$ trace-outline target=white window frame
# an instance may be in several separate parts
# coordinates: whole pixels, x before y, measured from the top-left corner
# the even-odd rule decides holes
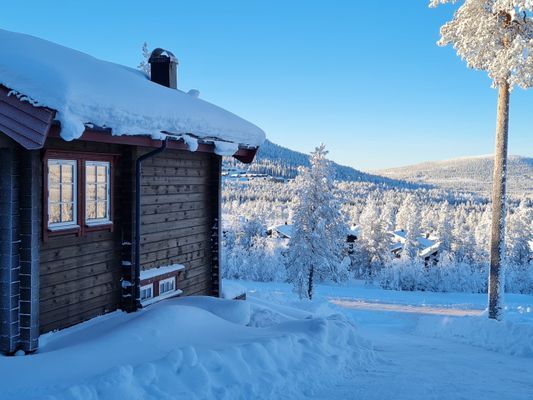
[[[62,230],[66,229],[79,228],[78,222],[78,182],[77,175],[78,171],[77,164],[77,160],[59,159],[47,159],[47,187],[48,191],[47,196],[47,225],[49,230],[54,231]],[[50,221],[50,165],[71,165],[73,168],[72,180],[73,192],[73,221],[52,223]],[[59,186],[60,196],[62,191],[61,184],[61,177]]]
[[[176,279],[175,277],[171,277],[159,281],[159,296],[172,292],[176,290]],[[171,283],[171,289],[170,289],[166,291],[162,291],[162,287],[164,288],[165,283]]]
[[[111,163],[108,161],[92,161],[88,160],[84,162],[85,186],[85,205],[84,203],[85,211],[85,223],[88,227],[109,224],[111,221],[110,214],[111,196],[110,198],[111,188],[111,183],[110,179],[111,175]],[[88,192],[87,173],[87,166],[96,166],[94,167],[102,166],[106,167],[107,174],[106,175],[106,218],[102,218],[88,219],[87,216]],[[96,186],[96,204],[98,204],[97,185]],[[97,175],[97,171],[95,177],[97,183],[98,178]]]
[[[140,287],[140,294],[141,301],[144,301],[149,300],[154,298],[154,290],[153,283],[145,285],[144,285]],[[150,297],[147,297],[143,298],[142,295],[143,290],[147,290],[150,289]]]

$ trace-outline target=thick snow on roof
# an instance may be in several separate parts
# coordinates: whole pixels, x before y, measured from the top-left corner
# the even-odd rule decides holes
[[[162,139],[166,134],[181,135],[192,151],[196,149],[197,138],[213,141],[217,154],[232,155],[240,145],[254,147],[261,145],[266,136],[261,129],[237,116],[214,105],[179,90],[168,88],[152,82],[141,71],[121,65],[100,60],[81,52],[31,36],[0,29],[0,84],[12,89],[17,96],[34,104],[48,107],[57,111],[57,118],[62,125],[61,135],[66,141],[81,137],[87,124],[111,128],[114,135],[148,135],[155,139]]]

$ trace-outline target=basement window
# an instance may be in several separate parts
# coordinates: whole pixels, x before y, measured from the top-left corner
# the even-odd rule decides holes
[[[159,295],[163,295],[164,293],[171,292],[175,290],[175,281],[176,281],[175,277],[172,277],[159,281]]]
[[[52,231],[64,229],[78,228],[77,223],[77,165],[76,160],[70,160],[48,159],[48,174],[47,178],[48,188],[48,228]]]
[[[153,298],[153,284],[148,284],[150,285],[145,285],[140,288],[140,297],[141,301],[147,300]]]

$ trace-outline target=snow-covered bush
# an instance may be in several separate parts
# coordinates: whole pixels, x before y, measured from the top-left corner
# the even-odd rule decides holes
[[[446,292],[466,292],[477,293],[486,291],[487,285],[487,268],[482,266],[475,266],[464,263],[458,263],[448,259],[436,265],[431,265],[427,266],[421,262],[399,259],[393,261],[390,266],[385,267],[380,271],[378,281],[383,288],[396,290]]]
[[[223,263],[222,274],[223,278],[262,281],[286,281],[286,271],[282,251],[283,248],[276,242],[267,237],[253,236],[249,241],[249,245],[235,244],[230,248],[226,247],[223,252]]]
[[[532,262],[524,265],[518,265],[512,264],[507,266],[505,274],[505,286],[507,292],[527,294],[533,294],[533,267]]]

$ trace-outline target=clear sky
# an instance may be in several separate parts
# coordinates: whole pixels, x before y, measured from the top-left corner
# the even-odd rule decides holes
[[[142,43],[146,40],[150,47],[164,47],[174,52],[180,60],[178,83],[180,90],[199,89],[203,98],[238,114],[263,128],[271,141],[306,153],[322,141],[328,146],[331,158],[340,163],[367,170],[398,166],[424,161],[493,153],[497,92],[491,88],[486,73],[468,70],[452,49],[437,47],[439,27],[453,15],[454,6],[427,9],[428,0],[276,1],[203,1],[124,1],[120,0],[60,1],[27,0],[3,2],[0,14],[0,28],[31,34],[77,49],[106,60],[133,66],[138,65]],[[511,154],[533,156],[533,89],[526,91],[516,89],[512,94],[509,150]]]

